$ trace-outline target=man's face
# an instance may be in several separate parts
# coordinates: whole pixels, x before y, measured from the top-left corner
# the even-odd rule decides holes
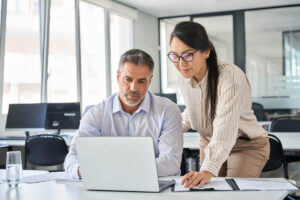
[[[136,106],[140,104],[142,102],[151,82],[152,76],[152,74],[148,66],[146,65],[139,66],[134,64],[130,62],[126,62],[121,69],[121,70],[122,71],[117,73],[117,78],[119,85],[119,96],[122,103],[128,106]]]

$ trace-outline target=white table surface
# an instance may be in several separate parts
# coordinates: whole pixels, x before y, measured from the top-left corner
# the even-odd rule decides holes
[[[258,199],[271,200],[281,200],[289,193],[286,191],[232,191],[220,192],[222,191],[214,192],[208,191],[196,192],[172,192],[170,188],[160,193],[127,192],[92,191],[88,191],[83,188],[81,182],[48,181],[43,183],[27,184],[23,183],[21,188],[17,189],[8,188],[7,184],[5,183],[0,184],[0,199],[15,200],[13,199],[24,200],[41,200],[39,199],[48,200],[57,200],[61,199],[66,200],[92,200],[96,199],[115,200],[123,199],[138,200],[198,200],[202,199],[217,200],[241,200],[239,199],[248,200]],[[172,179],[175,177],[168,177],[167,179]],[[23,174],[26,174],[25,169]]]
[[[283,146],[283,149],[286,151],[300,151],[300,132],[269,132],[272,134],[278,137],[280,140]],[[192,149],[196,150],[199,149],[199,135],[196,131],[195,133],[190,133],[184,134],[184,148]]]
[[[0,145],[4,145],[17,146],[25,146],[25,140],[0,140]],[[63,137],[66,142],[67,146],[69,146],[71,142],[72,138],[73,137]]]
[[[300,132],[271,132],[271,134],[273,134],[277,136],[281,140],[283,147],[284,151],[300,151]],[[192,132],[190,133],[185,133],[184,136],[184,148],[192,149],[196,150],[199,149],[199,134],[196,132]],[[22,140],[0,140],[0,145],[22,146],[24,146],[26,141]],[[69,145],[72,139],[71,137],[64,137],[65,141],[69,147]]]

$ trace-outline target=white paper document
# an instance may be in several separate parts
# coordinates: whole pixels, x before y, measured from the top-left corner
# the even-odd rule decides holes
[[[81,180],[73,179],[72,179],[66,176],[65,172],[53,172],[51,173],[43,174],[39,175],[25,176],[22,181],[24,183],[37,183],[41,182],[57,180],[58,181],[68,181],[77,182]]]
[[[298,190],[298,188],[287,180],[283,178],[234,178],[234,180],[239,188],[239,190],[262,190],[260,191],[269,190],[288,190],[286,191],[294,190]],[[193,189],[188,188],[184,188],[181,184],[181,178],[175,180],[176,182],[173,189],[174,192],[200,191],[214,190],[217,191],[230,191],[235,190],[227,183],[226,178],[218,177],[213,177],[209,183],[201,187],[193,187]]]
[[[214,190],[218,190],[223,191],[232,190],[232,189],[227,183],[225,179],[226,178],[221,178],[213,177],[209,183],[204,185],[205,186],[199,187],[192,187],[195,189],[204,189],[202,190],[213,188]],[[190,191],[190,188],[186,188],[181,185],[181,180],[183,179],[175,179],[176,183],[174,187],[174,191],[179,192]]]
[[[281,178],[274,178],[270,179],[266,178],[243,178],[245,179],[239,178],[234,178],[241,191],[242,190],[298,190],[298,189],[295,185],[291,184],[288,180]]]
[[[40,170],[25,170],[21,171],[23,172],[23,177],[32,176],[38,176],[46,174],[50,174],[49,173],[48,171]],[[6,183],[6,171],[5,169],[1,169],[0,172],[0,183]]]

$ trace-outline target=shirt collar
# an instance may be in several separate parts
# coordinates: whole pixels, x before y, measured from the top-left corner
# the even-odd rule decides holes
[[[190,84],[192,88],[204,88],[207,83],[208,71],[208,69],[205,75],[202,80],[198,83],[194,77],[190,78],[189,79],[189,84]]]
[[[146,112],[149,112],[150,110],[150,97],[149,92],[147,92],[144,98],[144,99],[135,113],[137,113],[141,111],[142,110]],[[121,112],[122,111],[124,112],[122,108],[121,103],[119,98],[119,94],[117,93],[114,98],[113,103],[113,114],[117,112]]]

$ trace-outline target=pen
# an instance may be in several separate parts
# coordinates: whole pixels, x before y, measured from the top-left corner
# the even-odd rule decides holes
[[[182,184],[183,186],[188,183],[189,179],[190,178],[186,178],[184,183]]]
[[[215,189],[213,188],[190,188],[190,191],[212,191]]]

